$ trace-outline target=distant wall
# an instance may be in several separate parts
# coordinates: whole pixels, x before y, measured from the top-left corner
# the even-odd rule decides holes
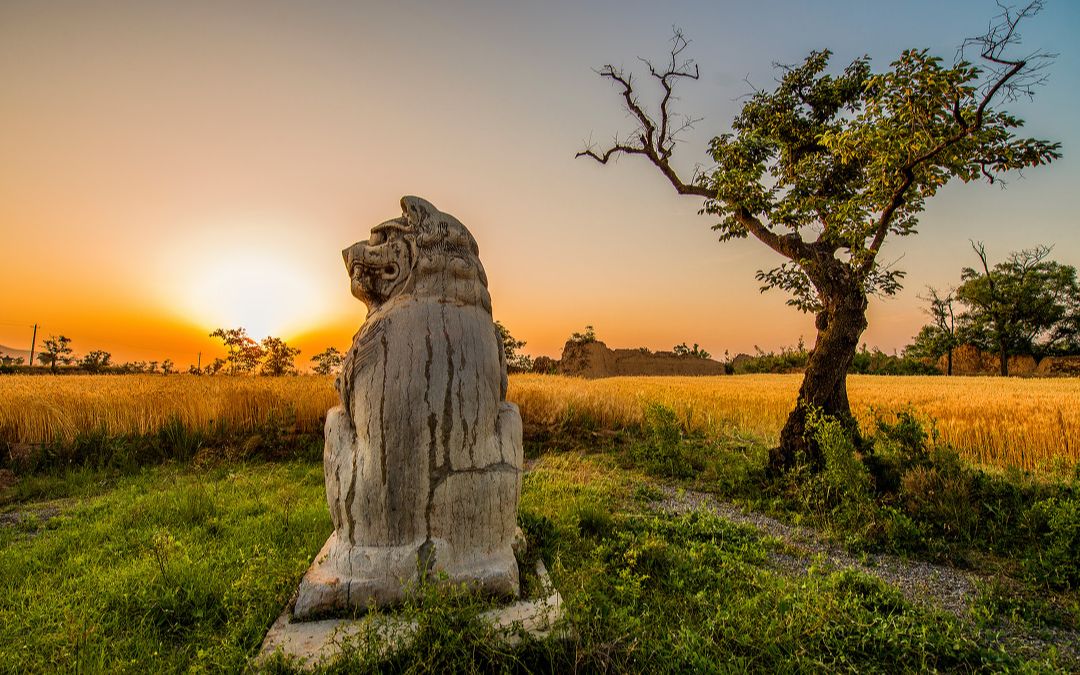
[[[1039,363],[1036,369],[1036,374],[1042,376],[1071,376],[1075,377],[1080,376],[1080,356],[1049,356],[1043,358]]]
[[[953,357],[953,375],[998,375],[1000,371],[1000,359],[998,354],[981,351],[972,345],[962,345],[954,350]],[[1034,358],[1028,355],[1008,356],[1008,371],[1010,376],[1030,376],[1037,375],[1037,364]],[[947,373],[947,356],[943,355],[938,361],[937,366],[942,373]]]
[[[717,361],[690,356],[680,356],[670,352],[651,352],[634,349],[610,349],[602,342],[579,343],[568,341],[563,348],[562,357],[556,368],[557,374],[595,378],[619,376],[666,375],[725,375],[725,365]]]

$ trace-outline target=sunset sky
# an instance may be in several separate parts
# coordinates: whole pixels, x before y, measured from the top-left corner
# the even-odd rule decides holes
[[[329,344],[344,350],[364,318],[365,307],[350,296],[340,252],[382,221],[399,215],[398,198],[418,194],[464,222],[477,238],[491,288],[495,316],[527,343],[526,353],[557,356],[568,334],[588,324],[612,347],[667,349],[682,341],[699,343],[715,355],[775,348],[813,337],[812,319],[785,306],[782,292],[759,293],[754,272],[780,261],[755,240],[719,244],[695,198],[678,197],[655,169],[634,157],[606,167],[573,157],[588,137],[600,142],[630,128],[614,90],[592,70],[608,62],[634,67],[636,55],[663,59],[673,24],[684,28],[703,77],[681,90],[680,109],[703,119],[679,147],[679,167],[705,163],[708,138],[727,131],[745,93],[773,84],[773,62],[797,63],[812,49],[831,48],[837,68],[867,52],[882,69],[906,47],[926,47],[951,60],[962,38],[982,32],[997,10],[992,0],[905,2],[757,0],[750,2],[201,2],[0,1],[0,345],[27,350],[34,322],[41,337],[61,333],[71,337],[77,353],[106,348],[119,360],[173,359],[181,366],[222,353],[207,335],[215,327],[245,326],[253,336],[280,335],[303,349],[299,364]],[[960,267],[976,263],[967,240],[983,240],[995,261],[1020,248],[1053,243],[1055,260],[1080,267],[1080,115],[1080,2],[1055,0],[1022,30],[1026,46],[1059,53],[1037,98],[1009,108],[1027,121],[1027,134],[1063,142],[1064,159],[997,186],[952,184],[930,203],[917,236],[890,241],[881,257],[908,271],[905,291],[893,300],[872,300],[866,343],[890,351],[903,347],[925,319],[916,296],[927,287],[957,284]]]

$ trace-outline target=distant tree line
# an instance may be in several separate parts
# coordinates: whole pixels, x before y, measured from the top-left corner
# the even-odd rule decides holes
[[[1075,268],[1049,259],[1052,247],[1040,246],[1011,253],[1004,261],[991,266],[983,243],[972,242],[972,246],[980,265],[961,269],[961,285],[944,291],[931,287],[923,298],[927,303],[926,311],[931,320],[923,326],[904,352],[911,357],[935,361],[945,357],[947,374],[952,374],[954,351],[962,345],[972,345],[981,351],[997,354],[1000,375],[1008,375],[1008,359],[1013,356],[1026,355],[1039,359],[1045,356],[1080,354],[1080,286]]]
[[[245,328],[219,328],[209,334],[221,340],[227,351],[225,358],[216,358],[205,366],[191,364],[186,372],[191,375],[216,375],[220,374],[278,376],[298,373],[294,362],[300,351],[279,337],[268,337],[258,342],[248,336]],[[80,357],[76,355],[72,346],[72,339],[65,335],[51,335],[40,344],[41,350],[35,357],[38,364],[54,374],[156,374],[169,375],[179,372],[172,359],[114,363],[111,352],[99,349],[92,350]],[[333,346],[311,357],[312,369],[317,374],[328,375],[340,369],[345,356]],[[28,372],[29,366],[21,356],[0,355],[0,373]]]

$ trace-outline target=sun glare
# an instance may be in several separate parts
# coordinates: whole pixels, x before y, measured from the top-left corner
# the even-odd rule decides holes
[[[325,316],[325,307],[319,301],[320,293],[315,280],[286,255],[269,251],[249,252],[219,256],[202,264],[184,291],[186,311],[189,317],[209,327],[244,327],[252,337],[259,339],[268,335],[288,337],[315,324]]]

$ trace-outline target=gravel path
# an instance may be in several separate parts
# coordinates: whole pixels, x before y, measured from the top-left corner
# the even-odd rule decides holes
[[[710,511],[732,522],[752,526],[764,535],[786,543],[787,551],[772,551],[769,558],[777,569],[792,575],[805,575],[812,566],[836,569],[854,569],[876,577],[895,587],[911,602],[938,607],[964,619],[970,618],[970,609],[978,593],[978,582],[990,581],[991,577],[946,566],[884,554],[867,554],[856,556],[811,528],[790,525],[762,514],[746,511],[732,503],[720,501],[712,494],[656,485],[665,496],[651,503],[649,508],[666,513],[680,514],[700,510]],[[1046,655],[1052,648],[1080,669],[1080,632],[1054,628],[1045,628],[1034,634],[1020,626],[1007,622],[1000,626],[1001,634],[996,637],[1010,648],[1029,655]]]

